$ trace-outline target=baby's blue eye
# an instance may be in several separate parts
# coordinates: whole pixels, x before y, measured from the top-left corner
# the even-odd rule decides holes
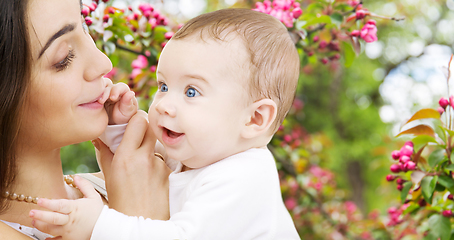
[[[188,88],[186,91],[186,96],[189,97],[195,97],[201,94],[196,90],[193,88]]]
[[[168,90],[168,88],[166,84],[162,84],[160,87],[160,91],[163,92],[167,92]]]

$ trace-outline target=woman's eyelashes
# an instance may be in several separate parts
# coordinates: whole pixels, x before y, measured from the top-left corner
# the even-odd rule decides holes
[[[70,65],[72,61],[75,57],[75,55],[74,50],[70,49],[69,52],[65,58],[59,62],[55,64],[54,65],[55,69],[56,67],[57,72],[63,71],[63,70],[67,69]]]

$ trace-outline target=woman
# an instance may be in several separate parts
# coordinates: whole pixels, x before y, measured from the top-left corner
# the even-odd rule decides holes
[[[98,50],[90,36],[83,26],[84,21],[80,14],[81,4],[80,0],[9,0],[0,2],[0,156],[0,193],[9,197],[0,199],[0,239],[29,239],[34,234],[36,239],[43,234],[36,232],[28,215],[30,209],[37,209],[37,204],[13,197],[13,193],[34,197],[74,199],[84,197],[79,190],[65,183],[61,166],[60,153],[61,147],[97,138],[104,130],[108,121],[108,116],[103,106],[95,103],[99,98],[105,95],[107,83],[103,76],[111,70],[112,65],[108,58]],[[109,193],[109,206],[128,214],[135,215],[146,212],[147,216],[159,219],[166,218],[168,210],[165,210],[167,199],[167,177],[169,172],[162,161],[153,156],[154,144],[152,136],[147,136],[148,140],[143,141],[144,136],[152,131],[147,131],[146,114],[140,110],[131,120],[126,131],[122,144],[127,145],[128,152],[120,151],[113,157],[101,141],[94,142],[101,153],[101,167],[105,175],[107,189]],[[135,206],[149,206],[151,209],[136,209]]]

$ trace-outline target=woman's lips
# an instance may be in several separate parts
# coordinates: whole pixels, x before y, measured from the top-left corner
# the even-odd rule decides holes
[[[162,137],[164,143],[168,145],[173,145],[178,143],[182,138],[185,134],[183,133],[179,133],[175,132],[163,127],[162,130],[163,130]]]
[[[98,102],[100,101],[98,101],[103,95],[102,93],[100,96],[93,100],[89,102],[78,105],[81,107],[92,109],[100,109],[104,107],[104,105]]]

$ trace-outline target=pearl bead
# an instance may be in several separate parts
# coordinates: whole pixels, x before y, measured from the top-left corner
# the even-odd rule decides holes
[[[19,195],[15,193],[11,193],[7,191],[5,191],[2,195],[3,198],[9,198],[10,200],[23,201],[27,202],[28,203],[37,203],[39,199],[38,197],[26,196],[22,194]],[[77,188],[76,185],[75,185],[72,177],[68,175],[69,176],[64,176],[64,180],[66,184],[75,188]]]
[[[16,200],[18,196],[16,193],[11,193],[13,194],[10,194],[9,198],[12,200]]]
[[[20,194],[17,199],[17,200],[22,201],[25,199],[25,195],[21,194]]]

